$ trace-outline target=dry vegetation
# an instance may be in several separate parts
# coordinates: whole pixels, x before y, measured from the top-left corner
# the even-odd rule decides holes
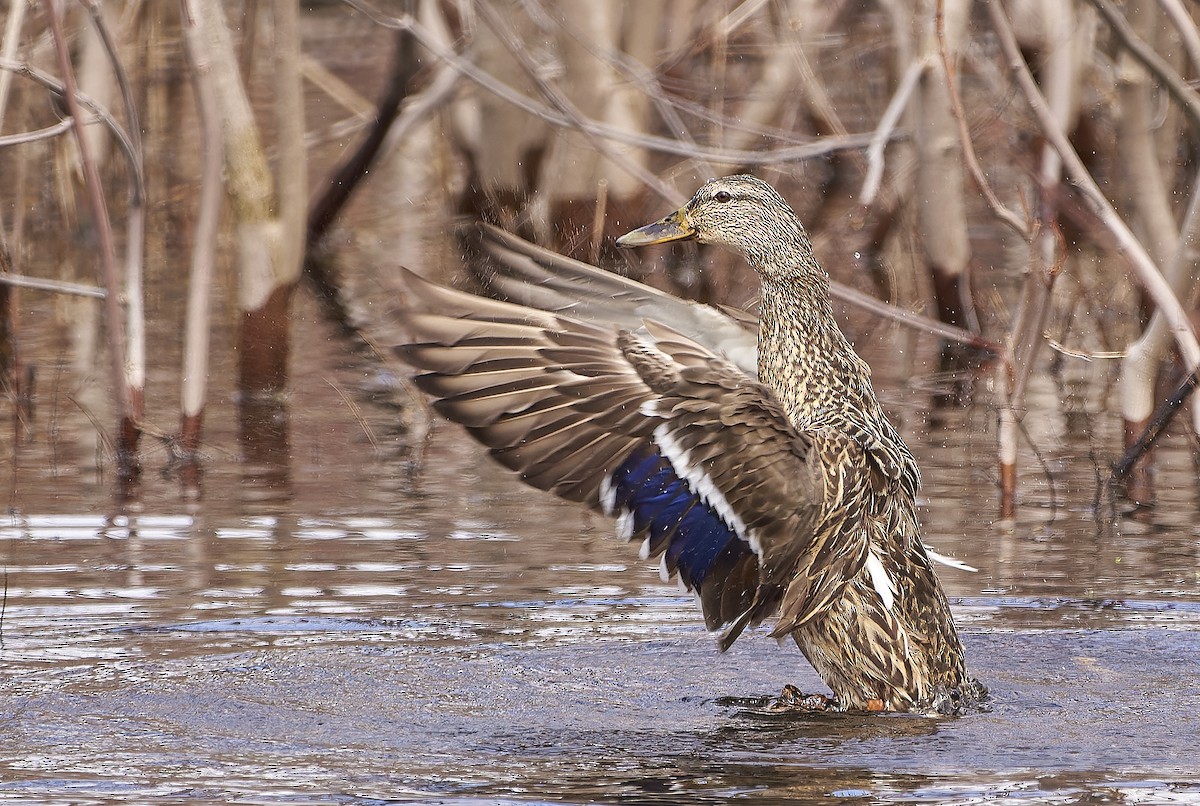
[[[875,278],[874,298],[838,285],[840,297],[946,338],[942,368],[951,381],[993,371],[998,390],[1001,513],[1013,515],[1017,451],[1028,380],[1049,346],[1066,360],[1119,358],[1120,402],[1130,453],[1117,473],[1132,501],[1152,501],[1151,476],[1133,461],[1195,384],[1200,352],[1193,327],[1198,297],[1195,239],[1200,210],[1195,154],[1200,138],[1200,36],[1195,5],[1173,0],[1118,5],[1111,0],[740,0],[646,0],[580,4],[571,0],[353,0],[302,7],[294,0],[6,2],[0,61],[0,379],[17,418],[31,395],[20,358],[19,294],[60,293],[93,317],[100,297],[106,345],[82,361],[108,361],[117,464],[127,484],[137,479],[147,360],[141,281],[149,210],[191,244],[178,450],[193,463],[201,436],[216,264],[231,261],[237,281],[239,383],[246,422],[268,422],[286,387],[292,292],[307,278],[334,318],[356,330],[323,242],[366,173],[382,159],[400,160],[405,197],[430,206],[445,238],[462,219],[487,219],[552,248],[626,271],[641,271],[612,249],[612,237],[683,201],[701,178],[752,171],[782,187],[819,243],[833,240],[848,264],[829,266],[836,279],[852,264]],[[668,278],[675,291],[709,301],[745,304],[746,271],[724,257],[689,249],[671,253]],[[334,16],[392,46],[363,55],[370,92],[309,52],[310,21]],[[94,265],[64,264],[62,277],[34,277],[25,267],[54,262],[40,254],[62,229],[92,233]],[[315,123],[305,95],[319,94],[340,116]],[[190,205],[186,225],[170,219],[166,199]],[[341,143],[332,167],[313,157]]]

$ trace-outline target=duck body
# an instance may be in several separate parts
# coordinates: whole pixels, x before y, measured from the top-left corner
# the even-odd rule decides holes
[[[795,214],[773,188],[752,176],[709,180],[681,210],[619,239],[621,246],[636,246],[690,238],[739,251],[760,276],[762,301],[756,346],[753,322],[718,320],[715,312],[579,264],[533,252],[513,255],[511,237],[492,252],[533,280],[532,266],[551,266],[536,284],[503,280],[499,289],[525,305],[491,301],[411,280],[437,314],[409,312],[410,327],[423,341],[401,349],[403,357],[426,371],[417,384],[440,400],[435,406],[491,449],[492,455],[531,484],[614,515],[625,538],[642,537],[642,555],[661,557],[661,571],[696,592],[709,629],[724,629],[719,645],[726,650],[746,628],[775,617],[772,637],[791,636],[845,710],[957,713],[984,699],[987,690],[970,677],[948,604],[920,536],[915,501],[920,476],[914,458],[884,414],[872,389],[870,371],[845,338],[833,318],[828,281]]]

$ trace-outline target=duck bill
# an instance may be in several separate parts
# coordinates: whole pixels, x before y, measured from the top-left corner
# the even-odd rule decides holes
[[[695,238],[697,234],[696,230],[691,224],[683,208],[674,212],[655,222],[632,231],[622,236],[616,240],[617,245],[623,247],[637,247],[658,244],[673,241]]]

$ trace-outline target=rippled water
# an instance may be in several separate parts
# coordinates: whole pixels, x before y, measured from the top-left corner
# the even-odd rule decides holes
[[[309,802],[401,800],[440,803],[804,801],[821,795],[854,802],[1199,802],[1200,564],[1191,460],[1178,439],[1162,458],[1163,505],[1147,520],[1106,522],[1089,451],[1107,417],[1098,414],[1086,441],[1066,431],[1044,443],[1054,490],[1029,456],[1021,520],[997,523],[991,473],[992,419],[985,406],[931,416],[918,410],[929,390],[884,374],[880,384],[923,463],[929,542],[981,570],[943,572],[975,670],[995,695],[991,712],[956,719],[780,715],[762,707],[786,683],[822,690],[797,651],[753,633],[719,656],[690,600],[614,539],[608,521],[520,486],[491,465],[449,425],[436,426],[417,468],[399,448],[392,408],[370,402],[379,373],[316,322],[302,331],[287,453],[277,465],[239,461],[230,397],[216,395],[202,497],[184,497],[162,454],[151,452],[138,504],[114,505],[105,460],[87,438],[90,419],[47,395],[31,433],[16,446],[4,436],[9,509],[0,527],[6,582],[0,649],[0,800],[28,802],[173,799]]]
[[[975,672],[993,691],[991,711],[955,719],[777,714],[762,706],[787,683],[822,690],[798,651],[751,632],[720,656],[687,595],[663,583],[632,547],[616,542],[610,522],[518,485],[445,423],[435,427],[416,464],[403,448],[392,368],[365,359],[323,324],[307,296],[299,293],[286,442],[253,452],[241,439],[232,385],[231,312],[218,309],[201,495],[186,495],[163,447],[148,437],[144,479],[132,503],[116,503],[101,427],[110,422],[86,306],[23,291],[20,343],[39,380],[32,424],[0,426],[0,550],[5,588],[0,614],[0,801],[71,803],[162,800],[257,802],[587,803],[805,802],[818,797],[853,803],[1200,803],[1200,534],[1196,471],[1186,438],[1172,434],[1160,456],[1158,508],[1138,519],[1121,515],[1099,482],[1120,441],[1106,366],[1069,363],[1034,378],[1026,426],[1039,455],[1023,446],[1020,518],[1009,524],[996,520],[994,413],[983,377],[972,409],[930,411],[939,382],[933,343],[852,315],[849,329],[876,370],[878,389],[924,469],[923,512],[930,544],[981,569],[942,572]],[[151,367],[147,406],[152,433],[177,430],[181,289],[178,257],[150,261]],[[403,204],[385,197],[361,206],[346,250],[362,275],[395,265],[388,239],[370,230]],[[366,301],[387,309],[387,281],[369,275]]]
[[[995,592],[992,572],[951,581],[975,670],[994,690],[991,712],[958,719],[784,715],[769,713],[759,700],[788,682],[821,687],[795,651],[753,635],[722,657],[698,624],[689,598],[662,584],[587,517],[508,484],[468,477],[471,492],[445,504],[423,499],[370,515],[13,515],[0,535],[9,551],[0,763],[0,797],[29,800],[175,797],[301,801],[342,799],[695,801],[741,795],[786,799],[830,794],[866,800],[1037,801],[1104,793],[1131,801],[1200,798],[1193,746],[1200,724],[1195,659],[1200,646],[1200,603],[1177,590],[1133,591],[1131,577],[1088,580],[1113,587],[1114,599],[1084,599],[1063,583],[1056,598]]]

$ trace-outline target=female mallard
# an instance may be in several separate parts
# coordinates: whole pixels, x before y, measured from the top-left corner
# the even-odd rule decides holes
[[[437,313],[409,311],[408,322],[419,342],[400,349],[402,356],[427,372],[415,379],[444,415],[466,426],[499,462],[535,486],[615,515],[624,537],[642,537],[642,557],[661,556],[662,571],[696,592],[709,629],[725,628],[719,646],[727,649],[745,628],[777,615],[772,637],[791,636],[846,710],[957,712],[984,697],[984,689],[969,676],[949,607],[919,534],[914,499],[920,476],[913,457],[882,411],[871,386],[869,368],[854,352],[832,316],[829,283],[794,212],[768,184],[748,175],[709,180],[681,210],[618,239],[620,246],[638,246],[690,238],[739,252],[761,277],[761,320],[758,328],[757,379],[740,321],[561,257],[559,278],[545,273],[532,252],[514,253],[515,238],[493,235],[492,251],[503,253],[512,274],[542,275],[546,282],[525,286],[501,276],[496,283],[525,305],[482,299],[409,277],[412,287]],[[581,288],[577,302],[566,299],[572,284]]]

